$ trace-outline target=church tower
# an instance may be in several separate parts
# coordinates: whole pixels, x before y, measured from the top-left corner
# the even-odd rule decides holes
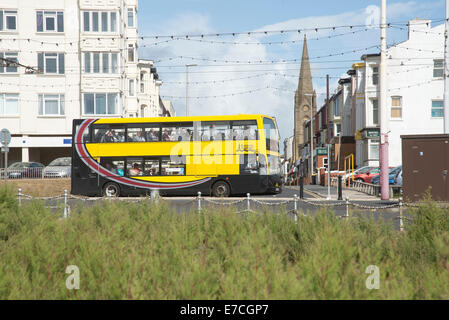
[[[316,113],[316,94],[313,88],[312,78],[306,37],[305,35],[304,40],[301,67],[298,85],[295,96],[294,119],[294,144],[293,160],[296,161],[300,159],[300,150],[302,149],[305,142],[304,127],[304,123],[311,119],[311,111],[314,116]]]

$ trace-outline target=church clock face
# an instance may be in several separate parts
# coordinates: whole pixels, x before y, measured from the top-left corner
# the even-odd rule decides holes
[[[303,109],[304,112],[308,112],[309,111],[309,107],[308,106],[304,106]]]

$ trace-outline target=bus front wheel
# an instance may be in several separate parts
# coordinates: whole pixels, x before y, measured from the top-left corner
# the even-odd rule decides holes
[[[106,184],[105,185],[103,188],[103,196],[108,197],[119,197],[120,195],[120,190],[119,186],[116,183],[110,182]]]
[[[229,197],[230,193],[230,187],[227,182],[221,181],[219,181],[215,183],[212,188],[212,195],[215,197]]]

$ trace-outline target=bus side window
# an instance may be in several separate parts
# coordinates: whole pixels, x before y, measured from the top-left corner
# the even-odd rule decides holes
[[[146,128],[145,131],[146,141],[149,142],[155,142],[159,141],[160,131],[159,127],[149,127],[151,128]]]
[[[126,164],[127,174],[130,177],[139,176],[143,176],[142,159],[140,158],[127,158]]]
[[[185,168],[185,160],[179,161],[173,161],[170,159],[162,159],[161,166],[161,175],[164,176],[182,176],[186,175]]]
[[[232,126],[233,138],[235,140],[256,140],[258,139],[258,135],[257,122],[255,121],[249,120],[251,121],[234,121]]]
[[[145,160],[144,163],[144,171],[143,175],[146,176],[159,176],[160,174],[159,169],[159,160]]]
[[[127,132],[127,142],[146,142],[147,140],[147,138],[145,132],[143,128],[128,128]]]

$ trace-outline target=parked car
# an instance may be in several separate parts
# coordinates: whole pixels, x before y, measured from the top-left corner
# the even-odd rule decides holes
[[[13,164],[7,168],[7,175],[9,179],[16,179],[37,178],[41,178],[43,173],[44,165],[40,163],[34,162],[18,162]]]
[[[395,178],[399,172],[400,171],[402,170],[402,166],[397,166],[399,167],[391,168],[389,171],[389,183],[390,185],[394,185],[395,183]],[[374,184],[380,184],[380,175],[376,175],[371,179],[371,183]]]
[[[357,181],[361,181],[367,183],[371,183],[371,180],[372,178],[380,173],[380,168],[378,167],[374,168],[373,168],[365,172],[354,176],[354,180]]]
[[[366,167],[357,168],[359,169],[354,170],[353,175],[351,173],[351,177],[355,177],[356,175],[365,173],[374,168],[375,167],[368,166],[364,166]],[[350,174],[349,173],[344,176],[344,180],[345,178],[347,183],[350,176]]]
[[[44,178],[60,178],[71,177],[71,158],[69,157],[65,157],[63,158],[58,158],[52,161],[44,170]]]

